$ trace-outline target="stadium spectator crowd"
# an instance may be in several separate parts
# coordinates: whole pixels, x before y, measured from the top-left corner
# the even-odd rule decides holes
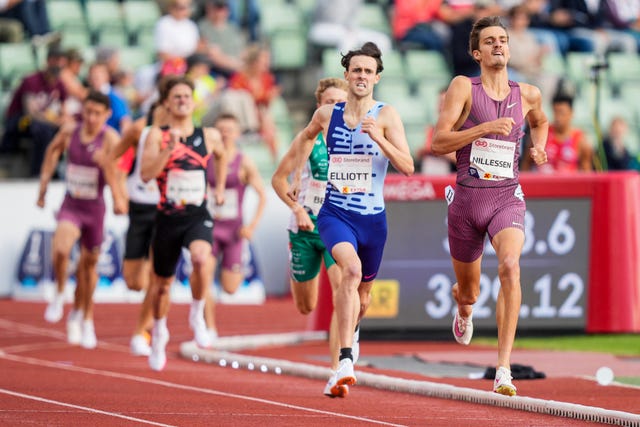
[[[61,18],[46,15],[54,3],[63,0],[0,0],[0,135],[0,176],[37,176],[46,145],[64,122],[77,119],[83,96],[92,88],[108,94],[120,115],[110,121],[120,133],[133,120],[146,114],[157,97],[156,84],[160,77],[173,74],[187,74],[196,82],[196,121],[205,126],[211,125],[219,114],[232,113],[239,119],[247,143],[263,145],[251,155],[263,155],[267,160],[255,159],[272,171],[278,158],[285,152],[297,126],[291,119],[297,111],[285,110],[283,118],[272,111],[284,99],[285,105],[309,99],[313,89],[289,84],[293,77],[299,77],[309,69],[318,71],[318,77],[331,77],[319,52],[347,50],[349,42],[361,45],[363,37],[379,40],[379,45],[402,58],[400,77],[393,75],[389,64],[386,81],[402,80],[409,97],[421,100],[423,105],[435,105],[441,86],[455,74],[475,76],[480,70],[468,53],[467,36],[473,22],[481,16],[496,15],[503,17],[511,36],[510,78],[541,86],[547,115],[551,115],[553,98],[559,91],[574,98],[574,126],[583,130],[594,150],[600,139],[613,139],[619,148],[609,154],[626,149],[623,164],[632,169],[638,163],[640,110],[624,95],[640,92],[639,70],[609,70],[607,57],[625,55],[629,64],[640,64],[640,1],[581,0],[353,0],[335,3],[349,15],[349,25],[338,21],[331,1],[281,0],[268,8],[283,8],[281,13],[266,13],[258,0],[113,0],[126,24],[126,3],[147,3],[154,6],[158,16],[119,45],[106,36],[110,29],[89,36],[84,46],[75,35],[78,29],[68,24],[56,24]],[[306,43],[304,67],[289,69],[281,65],[283,56],[295,54],[292,49],[283,53],[274,36],[279,30],[289,35],[301,30]],[[1,50],[10,45],[29,45],[34,59],[32,69],[9,68]],[[445,65],[446,78],[437,77],[428,70],[411,69],[410,55],[427,52],[437,54]],[[408,139],[418,167],[422,160],[417,156],[428,137],[425,130],[435,123],[437,112],[428,113],[426,107],[417,131]],[[597,80],[601,103],[626,105],[615,115],[594,118],[590,89]],[[342,27],[340,41],[320,37],[326,26]],[[87,23],[92,0],[76,0]],[[9,173],[7,163],[22,160],[23,171]],[[144,54],[133,59],[126,51],[136,48]],[[591,169],[607,167],[601,161]],[[108,82],[103,81],[103,70],[108,74]],[[617,134],[609,138],[609,127]],[[605,130],[598,139],[598,127]],[[407,76],[419,75],[417,82]],[[623,79],[608,78],[614,73]]]

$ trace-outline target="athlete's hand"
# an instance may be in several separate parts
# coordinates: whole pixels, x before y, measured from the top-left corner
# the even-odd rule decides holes
[[[39,194],[36,204],[39,208],[44,208],[45,206],[45,195],[46,194],[43,193]]]
[[[220,206],[224,204],[225,200],[224,195],[224,190],[218,189],[216,188],[214,191],[214,195],[216,206]]]
[[[119,215],[123,215],[128,213],[128,204],[125,198],[121,197],[118,197],[114,199],[114,204],[113,208],[114,210],[114,214]]]
[[[167,150],[172,151],[175,146],[179,143],[182,137],[181,131],[178,129],[170,129],[169,132],[169,138],[167,142]]]
[[[251,240],[253,236],[255,229],[251,226],[242,226],[239,231],[239,236],[247,240]]]
[[[361,123],[361,129],[363,133],[367,133],[374,141],[380,141],[383,137],[382,130],[377,126],[376,121],[373,117],[368,116],[363,119]]]
[[[490,128],[488,134],[495,134],[507,136],[511,133],[513,126],[516,122],[510,117],[502,117],[490,122]]]
[[[296,221],[299,229],[306,231],[312,231],[316,228],[308,213],[302,206],[298,205],[298,208],[294,210],[296,217]]]
[[[535,162],[536,165],[541,165],[547,162],[547,155],[544,149],[539,149],[534,146],[532,146],[530,150],[530,155],[531,159]]]

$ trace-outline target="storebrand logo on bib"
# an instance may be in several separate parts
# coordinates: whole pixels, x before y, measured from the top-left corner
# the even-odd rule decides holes
[[[475,144],[478,146],[483,147],[487,147],[488,145],[487,141],[480,139],[475,142]]]

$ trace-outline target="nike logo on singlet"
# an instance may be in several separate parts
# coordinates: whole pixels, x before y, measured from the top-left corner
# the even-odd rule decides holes
[[[517,103],[518,102],[514,102],[510,104],[508,104],[506,108],[509,109],[516,105]]]

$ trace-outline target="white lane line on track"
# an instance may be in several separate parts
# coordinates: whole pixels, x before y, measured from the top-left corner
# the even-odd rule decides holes
[[[109,412],[84,406],[76,405],[58,401],[12,391],[6,389],[0,388],[0,393],[2,393],[13,396],[37,401],[71,408],[89,412],[98,414],[105,415],[146,424],[165,427],[176,427],[171,425],[151,421],[134,417],[125,416],[117,413]]]
[[[155,385],[176,389],[208,394],[249,401],[291,409],[364,422],[381,425],[397,427],[405,427],[404,425],[391,423],[368,418],[355,416],[312,408],[295,405],[249,396],[225,392],[217,390],[181,384],[139,376],[109,371],[95,369],[63,364],[35,358],[0,353],[0,358],[30,365],[42,366],[76,372],[126,380]]]

